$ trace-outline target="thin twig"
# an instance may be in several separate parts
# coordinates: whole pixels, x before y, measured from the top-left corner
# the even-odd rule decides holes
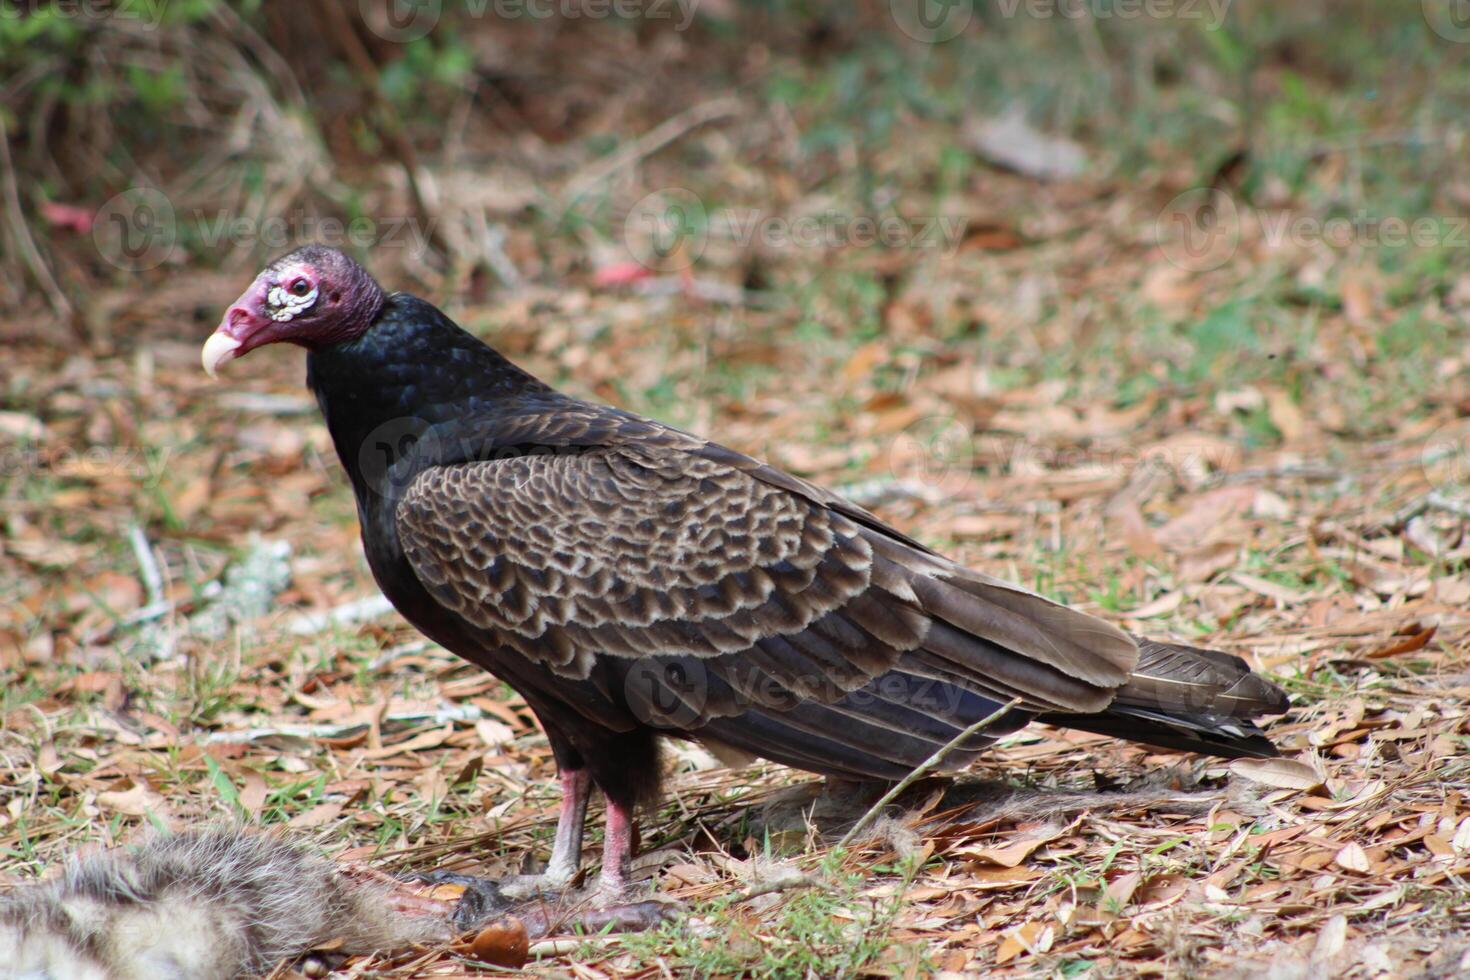
[[[1427,507],[1439,510],[1465,518],[1470,518],[1470,503],[1449,498],[1435,490],[1426,495],[1424,502]]]
[[[4,121],[0,116],[0,176],[3,180],[4,196],[17,246],[23,254],[27,264],[57,316],[68,323],[75,323],[75,311],[37,247],[27,225],[22,209],[9,148],[9,136]]]
[[[895,785],[866,812],[838,843],[838,848],[846,848],[882,811],[885,807],[910,786],[938,766],[951,751],[964,741],[993,723],[1010,710],[1020,704],[1022,699],[1018,696],[1013,698],[990,714],[966,728],[938,750]]]
[[[163,603],[165,599],[163,578],[154,552],[141,526],[133,522],[128,529],[128,538],[136,559],[150,605],[157,605]]]
[[[506,252],[504,247],[509,234],[503,224],[497,223],[492,226],[486,220],[483,209],[476,209],[472,218],[474,225],[472,235],[477,240],[481,255],[487,264],[508,290],[515,291],[523,288],[524,280],[513,261]]]
[[[222,590],[220,581],[210,581],[198,590],[197,594],[180,599],[163,598],[158,601],[149,603],[120,618],[106,622],[93,631],[83,635],[86,643],[98,643],[106,641],[117,629],[130,627],[156,620],[175,612],[186,606],[193,605],[198,600],[211,600],[218,596]]]
[[[608,179],[624,168],[654,153],[694,129],[711,122],[738,113],[740,102],[732,96],[723,96],[694,106],[671,117],[617,150],[593,162],[574,175],[568,182],[562,196],[565,202],[574,201],[596,185]]]
[[[803,888],[825,888],[828,883],[819,877],[802,873],[792,875],[780,876],[763,882],[751,885],[738,898],[743,901],[768,894]]]
[[[1399,529],[1410,520],[1432,509],[1441,511],[1465,518],[1470,518],[1470,503],[1449,498],[1438,491],[1430,491],[1396,511],[1388,526]]]

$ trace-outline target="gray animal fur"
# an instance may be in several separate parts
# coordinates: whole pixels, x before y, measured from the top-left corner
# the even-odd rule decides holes
[[[319,857],[274,836],[226,831],[210,831],[157,837],[138,848],[71,859],[59,878],[22,887],[0,900],[0,980],[238,980],[263,974],[280,962],[337,939],[343,952],[363,953],[446,939],[451,932],[446,915],[436,914],[433,902],[402,904],[387,882]]]

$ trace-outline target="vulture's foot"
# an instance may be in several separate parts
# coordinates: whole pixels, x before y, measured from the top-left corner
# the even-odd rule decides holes
[[[552,934],[601,932],[607,930],[618,932],[647,930],[665,920],[671,912],[672,904],[653,900],[625,901],[626,888],[613,896],[598,888],[589,894],[579,894],[548,883],[545,876],[515,876],[499,880],[446,871],[434,871],[415,876],[426,884],[459,886],[463,891],[452,915],[453,926],[461,933],[476,931],[495,920],[510,916],[520,919],[532,939]]]
[[[603,906],[593,902],[572,900],[560,903],[530,903],[516,907],[504,916],[495,916],[488,920],[473,921],[468,919],[458,924],[467,929],[476,929],[497,918],[516,918],[524,925],[528,938],[535,940],[550,935],[582,935],[606,932],[636,932],[656,927],[670,916],[674,908],[671,903],[649,900]]]
[[[549,869],[541,874],[508,875],[500,878],[487,878],[447,871],[426,872],[415,877],[429,884],[459,885],[469,889],[478,889],[488,895],[492,889],[496,895],[505,900],[507,905],[534,900],[556,900],[571,890],[570,885],[576,874],[558,874]]]
[[[579,912],[571,916],[560,928],[564,931],[572,931],[584,933],[613,932],[637,932],[655,928],[670,917],[675,907],[671,903],[653,900],[646,900],[616,905],[601,906]]]
[[[415,875],[416,879],[432,885],[453,885],[464,889],[452,915],[453,926],[460,932],[476,931],[493,921],[509,915],[521,919],[532,939],[551,934],[605,931],[641,931],[654,927],[667,918],[673,907],[668,903],[654,900],[628,901],[627,885],[611,890],[603,880],[597,888],[579,894],[546,875],[522,875],[493,879],[447,871],[433,871]]]
[[[520,902],[539,900],[556,900],[569,892],[571,883],[575,876],[575,872],[568,874],[555,874],[551,868],[542,873],[534,875],[514,875],[499,879],[496,883],[501,893],[508,898]]]

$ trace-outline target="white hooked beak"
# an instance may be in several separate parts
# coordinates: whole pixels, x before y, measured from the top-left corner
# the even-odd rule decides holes
[[[215,378],[220,367],[237,356],[243,342],[230,336],[221,329],[213,333],[206,342],[201,351],[201,361],[204,370],[209,377]]]

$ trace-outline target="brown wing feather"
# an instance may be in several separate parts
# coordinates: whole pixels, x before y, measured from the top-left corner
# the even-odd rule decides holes
[[[920,605],[929,613],[1089,683],[1112,688],[1126,683],[1139,658],[1136,640],[1109,623],[1051,601],[1011,583],[975,571],[948,560],[881,521],[876,515],[825,489],[719,445],[706,442],[693,451],[750,474],[755,479],[787,491],[846,517],[865,528],[879,555],[891,559],[899,571],[898,577],[926,594],[917,597]]]
[[[698,658],[739,697],[710,697],[698,707],[701,718],[737,711],[742,703],[791,704],[790,696],[831,702],[905,661],[907,669],[1003,700],[1019,693],[1034,710],[1099,711],[1127,679],[1138,653],[1134,641],[1108,624],[949,562],[885,527],[877,518],[813,486],[734,453],[665,429],[666,438],[559,454],[539,454],[429,468],[412,483],[395,513],[400,542],[418,577],[439,602],[507,647],[568,677],[587,678],[598,658]]]
[[[766,635],[801,632],[816,619],[861,597],[870,586],[871,548],[850,521],[716,463],[674,453],[651,453],[623,446],[567,455],[536,455],[428,469],[412,484],[396,512],[399,536],[411,564],[433,596],[471,624],[494,633],[504,643],[571,676],[585,678],[598,654],[626,657],[681,655],[712,657],[746,650]],[[914,643],[917,621],[904,628],[900,611],[887,618],[868,613],[894,639]]]

